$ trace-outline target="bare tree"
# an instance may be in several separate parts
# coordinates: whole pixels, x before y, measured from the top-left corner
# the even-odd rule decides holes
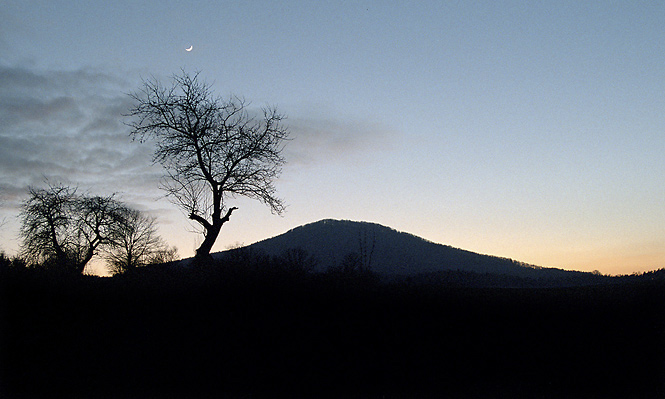
[[[24,258],[33,263],[81,273],[100,247],[113,244],[118,234],[117,227],[122,219],[122,210],[124,206],[111,195],[106,197],[81,195],[76,194],[76,189],[59,184],[50,185],[44,189],[29,188],[29,198],[23,203],[20,215],[22,222],[20,233],[22,240],[21,252]]]
[[[151,263],[156,263],[166,259],[173,260],[177,255],[177,249],[168,247],[162,238],[157,233],[156,219],[135,209],[124,208],[121,213],[121,221],[117,227],[113,245],[108,246],[105,257],[112,272],[117,274],[127,272]]]
[[[199,80],[199,74],[190,75],[183,71],[172,77],[171,87],[165,87],[154,79],[143,82],[142,88],[130,96],[137,102],[128,115],[132,117],[130,124],[132,137],[141,141],[152,137],[157,145],[153,161],[161,164],[166,170],[166,177],[162,186],[175,204],[202,227],[205,238],[195,254],[199,259],[208,257],[223,225],[237,208],[228,206],[226,201],[237,196],[244,196],[261,201],[269,207],[273,213],[281,214],[284,209],[283,201],[276,196],[273,181],[281,174],[281,167],[285,161],[282,155],[283,142],[288,139],[288,131],[282,124],[283,116],[273,108],[264,108],[261,117],[250,116],[245,100],[235,97],[225,100],[213,96],[210,85]]]
[[[157,250],[152,253],[148,260],[147,264],[161,264],[171,262],[178,260],[178,250],[176,246],[163,246]]]
[[[76,189],[60,185],[49,185],[47,189],[37,189],[29,187],[29,197],[22,205],[20,216],[22,223],[20,233],[22,239],[21,254],[28,261],[37,264],[44,263],[48,261],[63,265],[69,264],[75,248],[75,231],[72,216],[76,205]]]
[[[77,258],[76,268],[77,272],[83,272],[85,266],[92,258],[101,246],[115,246],[122,234],[121,228],[124,224],[124,215],[128,212],[124,204],[114,198],[116,196],[112,195],[107,197],[97,196],[81,196],[77,201],[79,205],[75,215],[77,231],[77,247],[80,252]]]

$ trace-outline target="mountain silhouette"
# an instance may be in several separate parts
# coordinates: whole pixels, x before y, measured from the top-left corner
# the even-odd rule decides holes
[[[250,245],[241,249],[228,250],[214,255],[219,258],[235,250],[253,251],[271,256],[278,256],[291,249],[303,249],[318,261],[317,271],[324,271],[342,264],[350,253],[359,256],[372,272],[389,276],[412,276],[450,271],[458,271],[488,274],[493,274],[536,279],[568,279],[591,274],[531,265],[510,259],[480,254],[432,242],[414,235],[403,232],[375,223],[327,219],[297,227],[285,233]]]

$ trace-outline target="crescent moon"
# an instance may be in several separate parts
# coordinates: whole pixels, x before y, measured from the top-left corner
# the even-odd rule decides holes
[[[191,52],[193,48],[193,45],[190,45],[190,47],[185,49],[186,51]]]

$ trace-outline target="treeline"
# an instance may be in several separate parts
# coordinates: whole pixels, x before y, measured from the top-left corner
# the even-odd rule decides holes
[[[184,266],[176,263],[148,266],[111,278],[69,274],[51,278],[46,271],[5,267],[0,279],[2,344],[0,354],[2,393],[6,396],[47,397],[57,395],[77,397],[381,397],[622,397],[640,398],[657,397],[663,393],[665,325],[663,318],[662,283],[535,289],[476,288],[380,281],[367,272],[335,270],[325,273],[308,273],[312,261],[305,253],[293,252],[276,258],[238,251],[228,258]],[[4,263],[14,264],[20,260],[2,257]]]
[[[428,273],[423,273],[413,276],[393,278],[389,281],[401,281],[410,284],[429,286],[448,287],[528,288],[582,287],[600,285],[650,284],[665,284],[665,268],[653,271],[616,276],[602,275],[590,273],[572,273],[555,277],[545,275],[539,278],[489,273],[479,273],[460,270],[450,270]]]
[[[328,267],[322,270],[320,260],[301,247],[290,248],[277,255],[269,255],[265,251],[250,246],[231,249],[217,254],[202,263],[199,259],[175,260],[176,250],[166,248],[153,252],[143,263],[135,262],[132,268],[115,269],[116,279],[121,274],[131,274],[137,279],[154,280],[157,285],[166,278],[182,284],[188,279],[205,278],[208,274],[222,275],[244,275],[249,279],[274,278],[301,280],[301,284],[313,280],[326,280],[332,283],[357,285],[361,283],[418,287],[430,289],[463,288],[533,288],[579,287],[599,285],[665,284],[665,269],[619,276],[611,276],[594,273],[571,273],[555,277],[546,275],[536,278],[494,273],[484,273],[462,270],[449,270],[411,275],[387,275],[375,272],[368,254],[350,251]],[[0,272],[22,271],[56,278],[63,273],[62,268],[34,264],[19,255],[10,257],[0,252]]]

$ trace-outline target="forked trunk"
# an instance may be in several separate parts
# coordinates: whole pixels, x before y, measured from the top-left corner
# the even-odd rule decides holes
[[[204,240],[200,246],[196,251],[195,260],[199,261],[199,262],[207,260],[210,258],[210,252],[217,238],[224,223],[228,221],[232,212],[238,208],[232,206],[227,212],[224,217],[214,220],[212,224],[203,225],[206,227],[206,232]],[[190,218],[196,219],[193,214]]]

